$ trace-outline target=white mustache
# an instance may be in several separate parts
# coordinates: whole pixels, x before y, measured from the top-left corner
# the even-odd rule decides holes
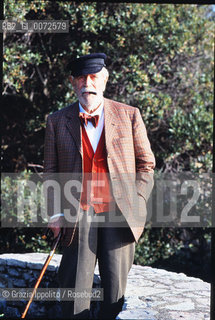
[[[86,89],[82,89],[81,92],[81,94],[88,93],[92,94],[97,95],[96,91],[90,90],[89,90],[85,88]]]

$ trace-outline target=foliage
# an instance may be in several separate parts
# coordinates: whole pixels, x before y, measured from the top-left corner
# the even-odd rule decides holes
[[[173,254],[183,246],[182,241],[176,238],[176,234],[174,229],[165,228],[165,229],[155,228],[151,230],[147,228],[144,232],[144,237],[142,237],[136,246],[135,255],[135,263],[142,265],[151,265],[161,258],[166,259]],[[181,233],[177,229],[177,234]],[[153,242],[153,246],[151,245]]]
[[[48,242],[42,238],[45,232],[45,228],[1,228],[0,247],[0,253],[11,252],[9,253],[16,252],[14,253],[21,252],[19,253],[36,252],[49,252],[50,250],[50,241]]]
[[[17,147],[18,140],[15,145],[17,155],[9,156],[14,152],[10,150],[10,128],[4,128],[3,144],[7,161],[3,162],[4,169],[17,170],[22,165],[26,167],[28,162],[42,163],[42,151],[45,122],[47,114],[72,102],[75,98],[71,85],[68,80],[69,72],[67,65],[71,58],[96,51],[103,51],[107,53],[110,76],[106,92],[107,97],[139,107],[148,130],[152,148],[155,153],[158,169],[163,169],[206,171],[210,169],[212,162],[212,138],[213,60],[212,52],[213,44],[213,22],[205,16],[211,6],[160,4],[105,3],[65,2],[45,2],[19,1],[19,6],[12,1],[8,1],[5,8],[5,18],[28,19],[68,19],[70,23],[69,33],[9,33],[4,36],[4,93],[26,97],[32,109],[30,129],[33,136],[40,134],[37,144],[39,148],[38,152],[34,151],[35,141],[28,141],[28,134],[22,150]],[[6,101],[6,116],[8,119],[10,101]]]
[[[177,262],[179,266],[185,264],[189,261],[184,256],[184,261],[180,261],[181,257],[182,257],[184,252],[190,256],[194,253],[198,258],[198,263],[200,266],[203,258],[209,262],[208,255],[209,250],[210,252],[210,237],[206,228],[202,229],[196,228],[162,228],[156,228],[150,229],[146,228],[144,232],[144,236],[140,238],[140,240],[136,246],[135,255],[135,263],[142,265],[152,265],[164,264],[165,261],[171,261],[171,259],[177,257]],[[207,276],[207,281],[211,278],[209,273]],[[202,277],[205,275],[201,275]]]
[[[36,223],[34,223],[35,227],[31,227],[33,219],[32,218],[31,210],[33,202],[37,208],[41,207],[40,199],[41,189],[41,183],[40,179],[35,179],[35,173],[33,178],[30,170],[25,170],[18,174],[3,175],[1,181],[1,221],[3,228],[1,228],[0,247],[0,254],[6,251],[13,252],[47,252],[50,248],[50,239],[42,239],[46,232],[46,225],[44,222],[44,228],[41,227],[42,223],[39,224],[40,227],[36,227]],[[15,208],[19,206],[18,202],[23,203],[23,199],[28,200],[29,205],[25,204],[24,206],[23,215],[23,222],[17,222],[18,213]],[[23,187],[27,181],[35,182],[36,187],[35,192],[35,198],[30,194],[28,188],[24,188],[20,191],[21,186]]]
[[[31,164],[43,165],[43,148],[45,124],[48,114],[67,105],[76,99],[68,78],[70,71],[67,66],[71,58],[84,54],[100,51],[108,55],[107,65],[110,75],[105,95],[106,97],[138,107],[141,111],[156,158],[157,170],[175,172],[190,170],[197,173],[210,171],[212,166],[212,116],[213,94],[213,39],[214,15],[210,14],[211,6],[205,5],[153,4],[127,3],[47,1],[16,1],[8,0],[5,6],[5,19],[12,18],[23,20],[43,19],[70,20],[69,33],[4,33],[4,59],[3,134],[3,155],[2,170],[9,172],[17,172],[26,168]],[[182,243],[176,240],[178,234],[169,230],[163,231],[158,229],[145,232],[137,248],[136,262],[151,263],[161,255],[167,256],[172,254]],[[145,250],[148,250],[147,258],[144,257]]]

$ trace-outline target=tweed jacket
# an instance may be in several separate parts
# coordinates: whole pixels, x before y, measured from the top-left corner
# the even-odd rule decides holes
[[[119,209],[125,217],[128,224],[131,229],[135,239],[137,242],[143,231],[147,213],[146,210],[146,203],[153,187],[153,173],[155,165],[155,159],[150,146],[145,126],[138,108],[133,107],[108,99],[104,98],[104,118],[105,140],[109,173],[114,198]],[[70,178],[74,173],[81,183],[83,176],[82,172],[83,164],[83,156],[81,130],[81,126],[79,118],[79,106],[78,101],[48,116],[45,136],[44,157],[44,173],[46,176],[50,174],[61,173]],[[68,242],[72,232],[67,227],[66,238]],[[71,211],[77,210],[77,207],[71,205]],[[74,197],[80,201],[80,194]],[[64,210],[65,208],[61,206],[59,210]]]

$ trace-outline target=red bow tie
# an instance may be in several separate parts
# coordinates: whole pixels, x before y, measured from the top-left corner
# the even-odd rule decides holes
[[[84,126],[84,123],[87,127],[88,121],[92,122],[93,126],[96,128],[98,124],[99,119],[99,115],[92,116],[88,115],[85,113],[80,112],[79,115],[79,119],[80,117],[81,122]]]

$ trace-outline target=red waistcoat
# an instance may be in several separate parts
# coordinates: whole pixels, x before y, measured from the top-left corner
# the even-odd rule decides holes
[[[82,126],[82,134],[83,156],[83,169],[84,173],[83,182],[83,187],[81,197],[81,208],[84,210],[88,210],[90,206],[93,206],[96,213],[110,211],[114,208],[114,199],[112,194],[111,187],[109,179],[107,160],[107,156],[105,144],[105,138],[104,129],[103,129],[95,154],[92,147],[84,126]]]

